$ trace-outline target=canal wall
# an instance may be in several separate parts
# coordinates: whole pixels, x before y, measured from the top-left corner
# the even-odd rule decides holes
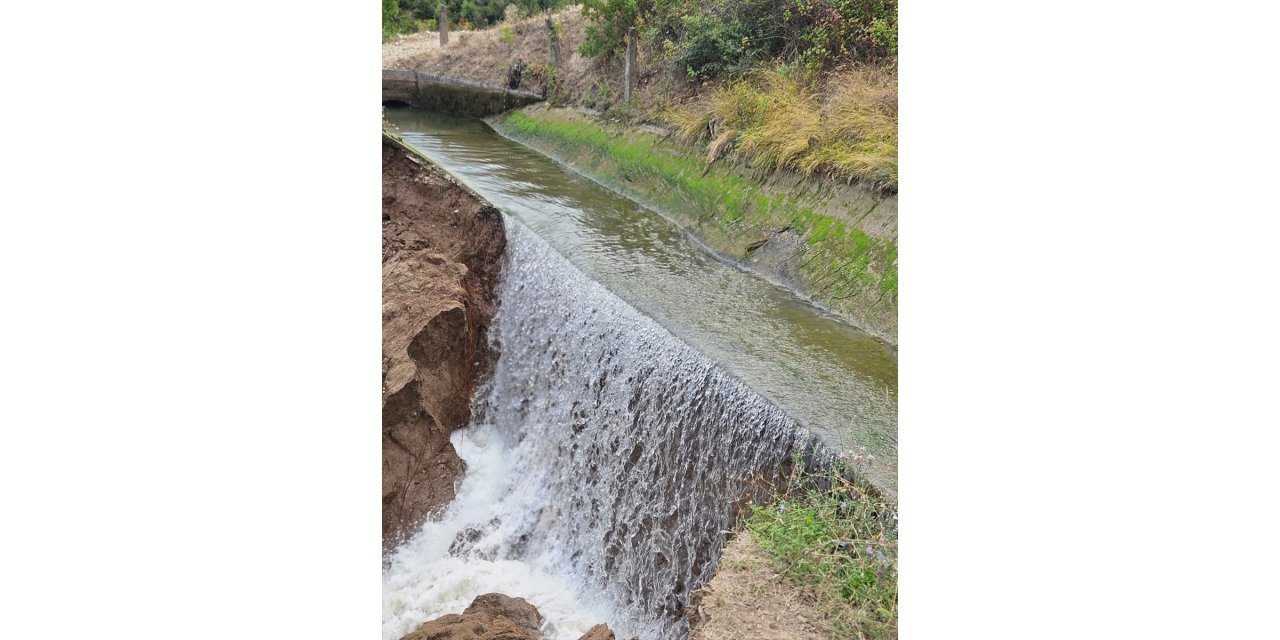
[[[585,110],[537,104],[488,119],[499,132],[561,162],[581,174],[651,207],[685,229],[714,252],[800,295],[893,346],[897,346],[897,194],[878,194],[864,187],[782,171],[760,170],[745,162],[721,159],[708,163],[705,151],[677,141],[675,137],[657,128],[610,123]]]
[[[401,69],[384,69],[382,73],[382,103],[398,102],[433,111],[455,115],[477,117],[487,117],[538,102],[544,98],[540,95],[526,91],[507,89],[420,71]]]

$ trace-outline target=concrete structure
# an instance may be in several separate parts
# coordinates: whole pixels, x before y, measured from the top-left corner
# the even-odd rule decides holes
[[[413,70],[384,69],[382,77],[382,103],[401,102],[429,110],[457,115],[485,117],[525,106],[543,100],[542,96],[531,92],[486,86],[481,84]]]

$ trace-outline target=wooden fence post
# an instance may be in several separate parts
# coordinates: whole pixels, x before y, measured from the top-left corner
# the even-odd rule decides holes
[[[636,32],[635,27],[629,27],[627,31],[626,40],[627,45],[624,72],[624,102],[629,101],[636,73]]]
[[[439,10],[438,24],[439,38],[440,45],[443,46],[447,45],[449,36],[448,29],[448,13],[447,6],[442,3]]]
[[[552,18],[548,15],[546,18],[546,26],[548,31],[549,45],[551,64],[554,67],[559,67],[560,43]]]

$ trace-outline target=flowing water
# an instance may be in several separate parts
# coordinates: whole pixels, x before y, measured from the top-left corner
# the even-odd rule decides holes
[[[452,437],[468,468],[450,509],[391,554],[384,576],[384,639],[395,640],[427,619],[463,610],[475,595],[493,591],[528,599],[546,616],[545,637],[574,640],[595,622],[607,622],[621,638],[679,640],[689,632],[681,612],[689,593],[711,577],[741,497],[760,482],[775,479],[810,429],[831,449],[865,446],[878,457],[870,475],[891,493],[896,481],[896,364],[888,348],[760,278],[709,256],[667,220],[494,133],[483,123],[406,110],[387,110],[386,118],[406,140],[504,211],[509,244],[498,292],[499,309],[491,335],[500,354],[493,378],[477,395],[472,425]]]
[[[534,602],[551,623],[546,636],[575,640],[594,622],[606,621],[622,638],[683,638],[688,628],[679,615],[690,590],[709,580],[741,495],[760,478],[776,479],[803,434],[790,416],[576,269],[520,222],[507,221],[508,247],[493,335],[500,352],[493,379],[478,395],[472,425],[452,437],[468,467],[458,495],[444,518],[431,522],[393,554],[384,587],[385,638],[392,640],[438,614],[461,612],[476,594],[495,591]]]
[[[897,402],[897,362],[892,350],[876,339],[841,322],[785,290],[709,254],[672,223],[653,212],[571,172],[542,155],[497,134],[482,121],[459,119],[414,109],[386,109],[386,120],[403,139],[511,216],[526,224],[588,275],[746,382],[751,388],[775,401],[838,450],[865,446],[877,459],[870,472],[874,480],[892,494],[896,489]]]

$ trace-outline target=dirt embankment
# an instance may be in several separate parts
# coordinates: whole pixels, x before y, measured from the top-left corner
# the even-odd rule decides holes
[[[726,545],[715,576],[710,582],[693,594],[689,615],[692,631],[689,640],[727,640],[741,638],[752,638],[758,640],[827,640],[833,638],[811,596],[779,575],[781,568],[767,556],[767,552],[745,531],[740,533]]]
[[[519,88],[536,93],[550,90],[546,66],[551,62],[550,35],[546,27],[546,16],[539,15],[499,26],[480,30],[451,32],[449,45],[440,47],[437,32],[424,32],[403,37],[383,44],[382,52],[383,68],[419,70],[497,87],[509,87],[511,69],[520,61],[529,66],[520,77]],[[560,68],[556,78],[561,88],[587,84],[595,65],[576,52],[585,31],[586,21],[577,5],[555,12],[552,17],[560,26]]]
[[[439,48],[439,33],[432,31],[425,31],[417,33],[398,36],[391,40],[384,42],[382,46],[382,69],[407,69],[412,67],[409,63],[413,58],[433,49]]]
[[[383,541],[384,553],[405,538],[430,512],[450,502],[464,465],[449,441],[449,433],[466,425],[470,417],[470,401],[478,378],[490,369],[496,356],[489,350],[486,333],[494,313],[493,294],[506,241],[502,220],[498,210],[385,133],[383,137]]]

